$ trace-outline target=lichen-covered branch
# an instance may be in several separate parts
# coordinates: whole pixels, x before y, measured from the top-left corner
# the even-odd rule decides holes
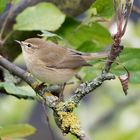
[[[47,106],[53,109],[54,110],[54,114],[57,125],[60,127],[63,133],[70,133],[74,135],[78,138],[85,138],[85,135],[82,129],[81,128],[80,122],[79,120],[73,112],[74,108],[76,108],[78,104],[84,96],[92,91],[98,87],[106,80],[114,79],[115,78],[114,75],[110,74],[103,74],[99,76],[94,80],[93,81],[81,84],[79,88],[78,87],[74,94],[74,95],[70,97],[71,98],[64,102],[60,102],[58,97],[50,93],[55,93],[60,91],[60,89],[56,87],[48,87],[44,85],[43,86],[41,89],[36,88],[40,85],[34,77],[33,77],[27,72],[20,68],[14,64],[5,59],[4,57],[0,56],[0,65],[12,73],[23,79],[26,82],[36,91],[36,93],[43,97],[43,99],[45,99]]]
[[[115,79],[115,76],[113,74],[107,73],[106,74],[102,74],[96,77],[93,81],[89,82],[82,83],[76,90],[73,95],[72,95],[68,101],[66,101],[63,107],[63,110],[68,111],[72,111],[76,106],[77,108],[77,106],[84,96],[85,96],[96,89],[97,88],[102,85],[103,82],[107,80]]]
[[[78,87],[74,93],[67,101],[63,102],[59,102],[54,108],[54,113],[55,119],[57,124],[64,134],[70,133],[76,136],[77,138],[82,139],[87,139],[82,129],[81,128],[80,122],[79,120],[73,112],[73,110],[77,107],[79,103],[82,99],[82,98],[88,94],[92,91],[93,91],[98,87],[106,80],[116,79],[114,78],[116,77],[112,74],[106,73],[108,74],[102,74],[97,77],[97,78],[90,82],[83,83]]]

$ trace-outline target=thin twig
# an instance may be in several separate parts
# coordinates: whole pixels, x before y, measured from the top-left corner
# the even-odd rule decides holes
[[[117,5],[116,0],[113,0],[114,10],[114,14],[117,15]]]
[[[3,38],[2,43],[4,44],[7,40],[14,32],[14,30],[12,30]]]
[[[140,15],[140,8],[135,5],[133,5],[132,10],[134,12]]]
[[[124,17],[123,4],[122,6],[121,0],[120,0],[120,4],[118,10],[119,11],[115,13],[118,13],[117,18],[117,31],[115,35],[113,37],[113,42],[110,53],[108,57],[108,59],[103,70],[103,73],[108,73],[113,63],[122,51],[123,50],[123,46],[120,45],[121,41],[121,39],[123,36],[126,30],[127,25],[128,21],[131,11],[133,3],[129,5],[128,5],[125,7],[128,13],[127,16],[127,18],[126,18],[124,26],[123,26],[122,22],[123,24]],[[114,0],[114,3],[116,3],[116,0]],[[116,7],[114,7],[114,10],[116,10]],[[116,5],[117,4],[113,5],[116,6]],[[128,4],[127,2],[126,4]]]
[[[2,25],[0,33],[0,40],[3,40],[3,35],[7,22],[9,18],[12,13],[13,9],[13,3],[12,5],[13,1],[11,0],[10,4],[11,2],[11,6],[8,12],[8,14],[5,19]]]
[[[126,29],[130,15],[132,10],[133,4],[134,3],[129,3],[131,4],[126,4],[126,9],[127,7],[126,11],[127,9],[127,15],[125,23],[122,30],[122,36],[123,36],[126,30]]]

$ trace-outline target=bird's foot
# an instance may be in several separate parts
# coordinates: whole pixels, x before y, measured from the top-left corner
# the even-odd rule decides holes
[[[79,83],[84,83],[84,82],[81,76],[77,74],[74,76],[81,82]]]

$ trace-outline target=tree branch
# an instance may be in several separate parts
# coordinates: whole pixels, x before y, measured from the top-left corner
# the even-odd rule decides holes
[[[6,59],[0,55],[0,65],[6,69],[10,72],[13,73],[13,74],[18,76],[19,77],[23,80],[27,82],[33,89],[39,84],[36,80],[36,79],[32,77],[29,73],[20,68],[14,64],[10,62]]]
[[[65,102],[65,104],[63,110],[71,110],[73,109],[78,105],[82,98],[88,94],[93,91],[97,88],[102,85],[104,81],[108,80],[115,79],[115,76],[113,74],[107,73],[106,74],[102,74],[98,76],[93,81],[89,82],[82,83],[76,90],[73,95],[74,96],[71,96],[69,100]],[[73,104],[74,108],[69,107],[70,104]]]
[[[36,88],[40,85],[39,84],[35,78],[31,76],[28,72],[26,72],[14,64],[5,59],[4,57],[0,56],[0,65],[11,72],[12,73],[23,79],[26,82],[35,90],[37,94],[41,95],[45,100],[48,107],[52,108],[54,111],[56,122],[61,129],[63,133],[71,133],[77,137],[81,138],[82,136],[84,139],[85,135],[81,129],[79,122],[79,120],[75,115],[73,112],[74,108],[76,108],[78,104],[84,96],[94,90],[98,87],[106,80],[114,79],[115,78],[114,75],[110,74],[103,74],[99,75],[96,79],[88,83],[89,82],[81,84],[79,88],[75,91],[73,96],[70,97],[70,99],[64,102],[60,102],[58,98],[58,97],[55,96],[51,94],[48,94],[48,92],[52,92],[53,93],[57,91],[58,93],[59,89],[60,88],[49,87],[51,88],[44,86],[40,89]],[[71,122],[67,121],[71,118]]]
[[[32,90],[36,90],[37,88],[40,84],[31,74],[24,70],[14,64],[10,62],[2,56],[0,54],[0,65],[6,69],[13,74],[19,77],[29,85],[34,89]],[[43,88],[45,87],[44,91],[46,91],[44,92],[48,91],[54,94],[54,95],[58,95],[58,94],[60,91],[60,87],[56,86],[52,86],[49,88],[48,88],[45,86],[43,86]]]

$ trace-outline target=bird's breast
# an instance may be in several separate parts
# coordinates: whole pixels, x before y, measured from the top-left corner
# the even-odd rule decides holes
[[[29,58],[30,57],[25,56],[27,57],[23,57],[25,58],[26,65],[31,74],[32,74],[38,79],[43,82],[46,82],[52,84],[61,84],[65,82],[66,82],[77,73],[79,69],[75,70],[77,69],[60,69],[48,67],[46,65],[46,63],[45,63],[39,59],[35,59],[33,56]]]
[[[45,82],[52,84],[61,84],[65,82],[66,82],[77,73],[77,70],[69,69],[60,69],[45,67],[38,67],[34,66],[31,70],[30,68],[31,73],[40,80],[40,81]]]

